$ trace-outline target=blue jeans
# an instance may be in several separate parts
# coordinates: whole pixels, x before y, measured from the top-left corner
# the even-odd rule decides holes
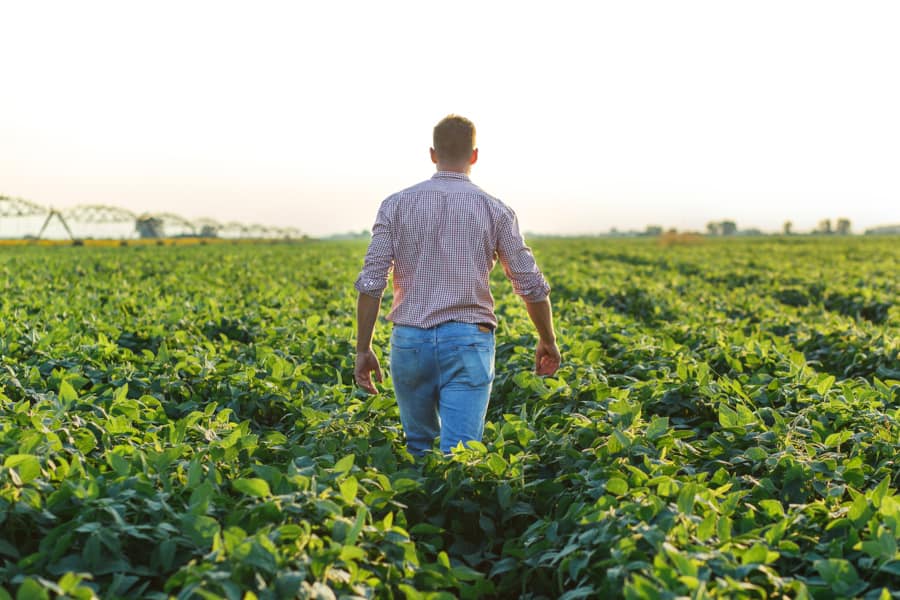
[[[440,436],[440,450],[447,453],[460,442],[481,441],[489,398],[494,375],[494,333],[473,324],[449,322],[427,329],[405,326],[394,326],[391,337],[390,367],[393,384],[409,452],[419,457],[432,447],[434,439]]]

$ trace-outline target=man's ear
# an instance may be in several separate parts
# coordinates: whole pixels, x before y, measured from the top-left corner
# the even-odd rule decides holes
[[[478,158],[478,150],[476,147],[472,152],[469,162],[470,165],[474,165],[477,162]]]
[[[431,160],[434,164],[438,164],[438,159],[437,154],[434,148],[430,148],[430,152]]]

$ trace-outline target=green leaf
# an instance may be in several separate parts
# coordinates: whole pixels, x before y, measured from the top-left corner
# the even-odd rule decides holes
[[[356,497],[358,486],[358,482],[356,478],[350,475],[339,484],[340,492],[345,502],[349,504],[352,504]]]
[[[741,563],[745,565],[750,564],[766,564],[767,548],[763,545],[759,543],[755,543],[741,555]]]
[[[339,474],[349,472],[353,466],[355,459],[355,454],[348,454],[336,462],[332,469],[334,472]]]
[[[703,542],[711,538],[715,531],[717,520],[717,516],[715,512],[709,511],[698,526],[697,531],[697,538],[702,542]]]
[[[859,494],[854,500],[847,514],[848,518],[857,525],[862,525],[868,518],[868,500],[865,495]]]
[[[215,492],[212,483],[205,481],[194,488],[189,499],[190,512],[197,514],[204,514],[208,511],[209,504]]]
[[[513,375],[512,379],[515,384],[519,389],[526,390],[530,390],[532,385],[532,381],[534,376],[528,371],[520,371]]]
[[[426,592],[421,592],[414,587],[408,584],[400,583],[397,588],[404,593],[405,600],[425,600],[426,596]]]
[[[719,422],[721,426],[727,429],[732,429],[740,427],[740,421],[737,412],[735,411],[725,404],[720,404],[718,412]]]
[[[612,433],[613,438],[618,444],[619,448],[623,450],[631,447],[632,440],[630,438],[626,433],[621,430],[617,428]]]
[[[725,404],[720,404],[719,409],[719,422],[722,427],[726,429],[741,429],[755,423],[757,419],[753,412],[740,403],[734,410]]]
[[[15,470],[17,483],[14,478],[14,483],[21,485],[27,484],[42,474],[39,460],[36,456],[29,454],[14,454],[7,457],[4,463],[4,467]]]
[[[782,504],[779,500],[771,499],[764,499],[759,501],[759,506],[766,514],[768,516],[775,519],[785,517],[785,512]]]
[[[888,494],[890,481],[890,476],[886,476],[870,493],[873,504],[876,508],[880,508],[883,499]]]
[[[606,485],[606,490],[611,494],[617,496],[625,495],[628,491],[629,487],[627,483],[624,479],[614,477],[609,480]]]
[[[485,576],[483,574],[476,570],[464,565],[459,565],[451,569],[452,575],[459,580],[469,582],[482,580]]]
[[[499,575],[510,572],[515,571],[520,568],[521,565],[520,560],[512,557],[505,557],[494,563],[489,574],[490,579]]]
[[[673,546],[667,543],[664,546],[666,554],[672,562],[672,563],[680,574],[692,577],[696,577],[698,572],[698,562],[693,560],[692,560],[680,552]]]
[[[167,345],[165,341],[160,343],[155,360],[156,364],[164,364],[170,362],[170,357]]]
[[[352,545],[344,545],[341,549],[339,557],[343,562],[361,560],[366,557],[366,551],[359,547]]]
[[[67,403],[72,402],[78,399],[78,394],[72,386],[67,380],[64,380],[60,383],[58,396],[61,401]]]
[[[722,516],[718,518],[717,527],[717,535],[720,540],[724,542],[730,540],[732,536],[732,528],[733,524],[731,518],[726,516]]]
[[[861,549],[877,561],[885,561],[893,559],[897,553],[897,542],[892,533],[884,527],[879,527],[878,536],[873,540],[869,540],[862,542]]]
[[[108,459],[109,463],[113,468],[116,474],[122,477],[126,476],[130,473],[131,465],[127,458],[123,456],[118,452],[115,451],[108,454]]]
[[[822,378],[817,385],[816,389],[819,395],[823,396],[830,390],[836,379],[834,375],[827,375]]]
[[[886,496],[881,500],[881,504],[879,508],[879,514],[886,518],[894,518],[900,515],[900,502],[893,496]]]
[[[203,476],[203,471],[202,466],[199,460],[195,458],[191,462],[188,469],[187,482],[187,488],[193,488],[201,483]]]
[[[113,404],[123,403],[128,400],[128,394],[129,388],[128,383],[124,383],[123,385],[119,387],[114,391],[113,398]]]
[[[357,507],[357,513],[353,525],[347,535],[345,540],[345,544],[355,544],[364,526],[366,517],[368,513],[367,507],[361,505]]]
[[[449,557],[445,551],[440,551],[437,556],[437,563],[449,569],[451,565]]]
[[[835,448],[852,438],[852,432],[845,430],[840,432],[834,433],[826,437],[824,444],[826,448]]]
[[[264,479],[256,478],[241,478],[233,481],[232,484],[236,490],[244,494],[257,497],[267,497],[271,496],[271,493],[269,485]]]
[[[853,595],[866,587],[865,584],[860,581],[859,576],[855,568],[848,560],[832,558],[813,561],[813,565],[825,582],[831,587],[833,591],[839,595]]]
[[[57,583],[60,589],[67,594],[79,593],[78,592],[83,577],[70,572],[65,574],[59,579]]]
[[[158,549],[158,554],[161,567],[167,571],[171,569],[173,565],[175,556],[176,548],[175,540],[171,539],[166,539],[159,544]]]
[[[508,466],[503,457],[496,453],[491,453],[489,454],[486,462],[493,474],[499,476],[505,472]]]
[[[680,511],[685,514],[688,515],[692,514],[698,488],[696,484],[689,483],[682,486],[677,499],[677,504]]]
[[[16,600],[49,600],[49,592],[34,579],[28,576],[21,584],[16,594]]]
[[[204,515],[196,515],[188,513],[182,516],[182,526],[185,531],[198,546],[208,548],[214,537],[220,533],[220,527],[218,523],[214,518]]]
[[[669,425],[669,417],[662,417],[656,416],[648,426],[645,432],[645,437],[651,440],[655,440],[662,436],[668,431]]]
[[[471,440],[464,443],[464,448],[474,452],[478,454],[486,454],[488,451],[486,446],[481,442],[475,440]]]

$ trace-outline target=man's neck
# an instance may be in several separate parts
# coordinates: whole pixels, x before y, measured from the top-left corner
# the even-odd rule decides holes
[[[471,164],[466,164],[465,166],[457,165],[449,165],[441,163],[437,163],[437,171],[460,173],[461,174],[469,175],[471,170]]]

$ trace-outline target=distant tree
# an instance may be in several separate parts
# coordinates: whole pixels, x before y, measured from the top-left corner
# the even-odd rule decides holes
[[[849,235],[851,228],[851,223],[849,219],[845,218],[841,218],[837,220],[836,229],[837,234],[842,235]]]
[[[721,234],[727,236],[735,234],[737,230],[737,224],[733,221],[728,220],[720,222],[719,227],[720,225]]]
[[[829,234],[833,233],[831,219],[824,219],[820,221],[816,230],[817,233],[825,234]]]
[[[708,222],[706,226],[708,234],[712,236],[716,236],[721,234],[720,223],[716,222]]]
[[[793,223],[789,220],[784,222],[783,227],[783,231],[784,235],[791,235],[792,233]]]
[[[343,240],[366,239],[371,238],[370,230],[364,229],[357,232],[355,231],[349,231],[344,233],[332,234],[325,239]],[[526,237],[533,237],[533,234],[526,232]]]
[[[662,234],[663,230],[662,226],[652,225],[648,225],[645,230],[645,235],[650,236],[658,236]]]
[[[867,229],[865,232],[866,235],[900,235],[900,224],[895,225],[890,225],[880,226],[873,228]]]

